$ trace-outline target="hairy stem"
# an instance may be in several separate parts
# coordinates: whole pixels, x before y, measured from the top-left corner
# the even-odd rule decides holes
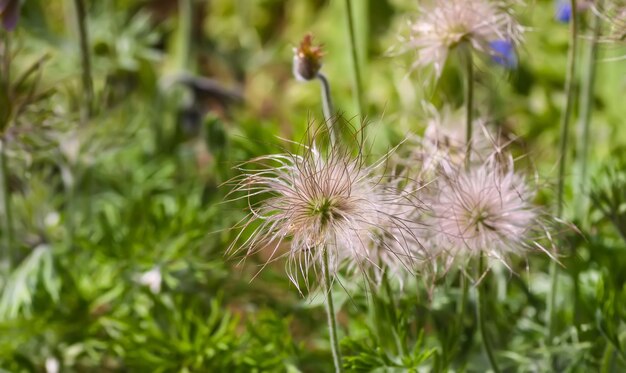
[[[353,88],[358,114],[362,121],[364,118],[364,112],[363,93],[361,76],[356,43],[354,22],[353,19],[352,4],[351,0],[345,0],[345,14],[348,33],[350,54],[353,73]]]
[[[92,115],[94,95],[93,89],[92,72],[90,54],[88,33],[87,26],[87,21],[86,8],[84,0],[74,0],[79,36],[79,41],[81,57],[82,79],[82,85],[84,97],[84,102],[81,119],[83,122],[89,119]]]
[[[472,148],[473,118],[473,107],[474,85],[474,76],[473,61],[471,52],[471,48],[468,48],[466,55],[466,84],[465,88],[466,112],[466,144],[465,167],[466,171],[470,169],[470,164]],[[459,306],[457,310],[458,313],[457,318],[458,325],[460,329],[459,332],[463,329],[463,322],[465,315],[465,311],[468,295],[469,285],[463,274],[460,274],[461,288],[461,296]]]
[[[577,206],[577,216],[582,221],[586,220],[585,212],[588,207],[589,201],[587,194],[587,177],[588,159],[590,136],[590,124],[593,108],[594,90],[597,64],[598,42],[601,29],[601,17],[594,12],[589,12],[592,18],[591,25],[591,35],[582,68],[583,73],[581,83],[580,105],[579,116],[579,140],[577,158],[578,174],[579,178],[577,183],[580,193],[576,193],[581,199]],[[602,8],[602,1],[598,0],[595,6]]]
[[[472,148],[473,120],[474,83],[474,73],[471,49],[468,47],[466,57],[466,91],[465,95],[466,103],[466,150],[465,165],[467,170],[469,168],[471,156]]]
[[[337,137],[337,133],[336,125],[335,121],[333,117],[334,109],[331,96],[330,89],[330,85],[328,80],[325,75],[320,72],[317,75],[317,77],[320,81],[321,86],[323,111],[326,124],[328,128],[331,144],[335,145]]]
[[[336,373],[342,372],[341,357],[338,340],[337,331],[336,318],[332,296],[332,286],[329,265],[328,250],[323,247],[323,262],[322,269],[323,273],[326,298],[326,305],[327,319],[329,331],[332,355]]]
[[[575,76],[576,67],[578,18],[576,8],[576,0],[571,0],[570,47],[569,45],[567,72],[565,84],[566,100],[565,108],[561,118],[558,177],[557,190],[557,206],[556,217],[561,219],[563,212],[563,205],[566,163],[567,159],[570,121],[573,103],[574,91],[573,83]],[[548,343],[551,344],[555,334],[556,310],[556,294],[558,290],[558,266],[556,261],[552,261],[550,265],[551,289],[548,298],[547,306],[548,318]]]
[[[500,370],[497,364],[493,350],[486,330],[483,310],[484,304],[484,299],[486,299],[483,288],[484,284],[482,284],[483,286],[477,286],[476,313],[478,325],[480,331],[484,349],[487,355],[491,368],[495,373],[499,373]],[[478,263],[478,279],[483,275],[484,267],[484,258],[481,253]]]

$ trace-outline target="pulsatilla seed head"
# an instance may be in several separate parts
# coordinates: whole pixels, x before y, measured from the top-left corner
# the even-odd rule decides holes
[[[287,259],[286,268],[289,277],[296,287],[309,284],[309,276],[324,266],[324,252],[328,255],[331,278],[344,265],[367,276],[375,271],[377,279],[385,264],[393,272],[412,268],[422,257],[418,225],[413,222],[413,217],[420,214],[421,207],[415,193],[401,190],[382,173],[388,155],[368,166],[361,151],[357,156],[339,145],[324,149],[312,143],[301,144],[297,153],[274,154],[257,158],[239,167],[241,174],[232,180],[234,199],[247,199],[249,214],[240,223],[241,232],[229,248],[229,252],[242,252],[244,258],[262,250],[269,253],[271,260],[285,254]]]
[[[310,34],[306,34],[303,38],[298,47],[294,48],[293,67],[293,73],[297,80],[306,81],[315,79],[322,65],[322,58],[324,53],[321,45],[313,45],[313,36]]]
[[[510,9],[512,0],[432,0],[423,2],[419,18],[410,24],[410,37],[408,41],[408,49],[414,49],[417,53],[417,58],[412,66],[419,67],[433,66],[437,78],[441,76],[447,59],[451,51],[461,45],[467,46],[471,51],[502,58],[509,55],[502,56],[502,51],[493,48],[493,41],[503,40],[510,44],[511,51],[521,42],[523,29],[514,18]]]
[[[502,162],[493,157],[480,164],[473,164],[470,168],[450,166],[438,180],[437,190],[431,203],[433,216],[431,223],[434,234],[433,243],[448,260],[458,257],[465,258],[475,257],[482,254],[489,258],[497,260],[507,265],[507,258],[512,255],[522,256],[532,249],[538,249],[551,256],[549,251],[538,242],[545,231],[542,219],[544,215],[541,208],[533,204],[534,192],[522,175],[513,171],[513,160],[509,157],[507,162]]]

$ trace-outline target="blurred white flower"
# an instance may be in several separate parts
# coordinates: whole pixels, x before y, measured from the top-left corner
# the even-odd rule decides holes
[[[44,219],[44,224],[48,227],[53,227],[58,225],[60,221],[60,215],[57,211],[52,211],[47,214]]]
[[[523,29],[515,20],[509,12],[506,3],[500,1],[480,0],[432,0],[421,6],[419,18],[411,24],[408,45],[409,49],[416,49],[418,55],[413,67],[421,67],[432,66],[438,78],[441,74],[450,51],[458,46],[465,44],[475,51],[493,55],[492,42],[499,40],[509,41],[514,45],[520,42]]]
[[[141,284],[148,287],[153,294],[157,294],[160,293],[162,284],[162,274],[160,268],[156,267],[148,271],[141,274],[138,281]]]
[[[271,250],[269,262],[276,256],[282,243],[289,240],[287,272],[292,282],[299,287],[299,275],[303,276],[307,284],[310,270],[316,271],[323,263],[323,254],[326,249],[331,263],[328,267],[335,272],[342,261],[349,261],[350,267],[362,269],[365,274],[367,268],[379,268],[378,260],[373,258],[372,251],[375,247],[382,251],[395,251],[395,256],[406,255],[413,249],[406,247],[415,240],[410,217],[412,198],[397,192],[397,188],[387,185],[378,173],[387,157],[370,166],[365,165],[361,154],[354,156],[336,146],[324,153],[315,144],[303,147],[303,155],[283,154],[260,157],[250,162],[258,167],[253,171],[242,169],[244,175],[234,180],[236,192],[244,192],[249,202],[250,213],[243,222],[243,229],[229,250],[245,251],[246,256],[262,249]],[[255,227],[249,237],[242,243],[237,242],[247,227]],[[390,206],[408,206],[399,211],[391,211]],[[267,197],[259,202],[253,201],[258,197]]]
[[[397,157],[393,160],[404,169],[407,178],[420,181],[422,186],[428,184],[437,177],[439,172],[443,169],[460,166],[464,164],[467,151],[465,114],[459,111],[455,111],[446,106],[440,110],[427,105],[426,109],[428,116],[426,120],[426,128],[423,136],[413,136],[402,146],[409,152],[403,157]],[[483,160],[494,154],[500,143],[504,142],[500,136],[492,133],[487,127],[487,121],[481,117],[473,120],[472,143],[472,157],[476,160]]]
[[[444,107],[441,111],[431,110],[430,115],[424,135],[422,151],[422,156],[425,168],[441,167],[441,165],[448,165],[450,162],[455,165],[460,165],[464,163],[467,149],[466,134],[466,123],[465,114],[458,111],[453,111],[448,107]],[[472,153],[481,157],[485,157],[493,152],[493,146],[492,139],[486,136],[486,121],[482,118],[473,119],[471,140],[472,144]]]
[[[54,357],[47,357],[45,361],[45,369],[46,373],[58,373],[60,370],[60,362]]]
[[[60,140],[59,145],[61,152],[66,158],[69,163],[73,165],[77,163],[80,154],[81,148],[81,143],[80,139],[78,135],[74,133],[63,136]]]

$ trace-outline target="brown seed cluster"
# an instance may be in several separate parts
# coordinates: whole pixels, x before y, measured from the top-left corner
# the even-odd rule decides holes
[[[324,54],[322,46],[313,44],[313,36],[310,34],[306,34],[297,48],[294,48],[294,57],[293,72],[297,79],[306,81],[315,79],[322,65],[322,58]]]

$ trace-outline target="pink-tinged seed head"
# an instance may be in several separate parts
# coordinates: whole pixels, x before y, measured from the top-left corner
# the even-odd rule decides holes
[[[516,44],[520,42],[523,29],[515,20],[508,10],[508,4],[500,1],[480,0],[434,0],[421,7],[419,17],[410,26],[410,34],[407,49],[417,50],[417,58],[413,66],[422,68],[432,66],[437,77],[441,75],[450,51],[458,46],[466,45],[475,51],[487,54],[493,54],[490,43],[496,40],[506,40]]]
[[[419,241],[412,217],[420,207],[414,196],[402,190],[381,175],[387,156],[370,166],[366,165],[361,155],[354,156],[337,146],[323,153],[316,145],[303,147],[302,155],[292,154],[277,154],[258,158],[250,162],[257,168],[240,167],[244,174],[234,180],[236,193],[242,193],[244,198],[248,200],[250,213],[242,222],[242,232],[246,231],[250,234],[246,240],[241,234],[229,249],[236,251],[242,251],[249,255],[260,250],[270,250],[269,260],[280,255],[280,247],[287,243],[287,273],[296,286],[300,285],[300,275],[308,285],[309,273],[320,268],[323,250],[328,250],[331,261],[331,270],[336,271],[343,262],[368,274],[368,269],[382,270],[382,264],[392,263],[396,270],[400,267],[395,260],[404,261],[404,267],[411,267],[413,258],[419,253]]]

